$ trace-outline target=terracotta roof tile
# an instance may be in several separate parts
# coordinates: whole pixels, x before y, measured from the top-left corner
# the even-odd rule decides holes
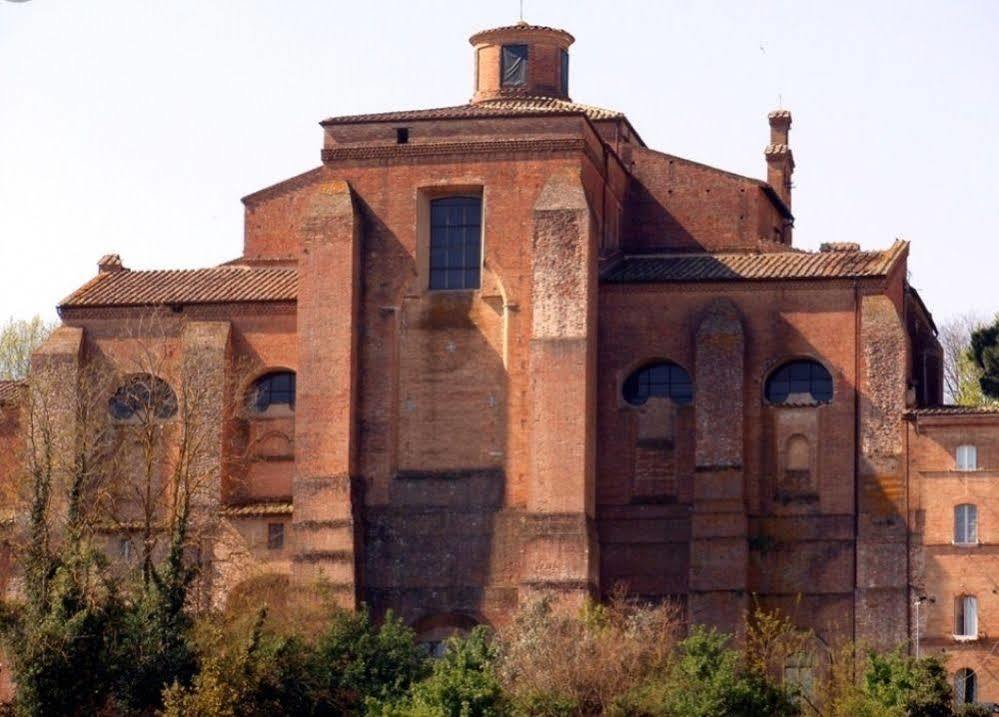
[[[100,274],[61,302],[59,308],[111,306],[137,306],[249,302],[295,301],[297,296],[297,270],[289,268],[231,266],[221,266],[207,269],[138,271],[124,270]]]
[[[262,502],[228,506],[221,509],[219,514],[225,517],[241,517],[272,516],[291,515],[293,511],[293,505],[291,501],[283,501],[279,502]]]
[[[601,279],[605,283],[650,283],[814,279],[831,278],[861,278],[887,275],[898,257],[904,253],[907,243],[898,241],[887,251],[851,251],[747,253],[737,254],[684,254],[629,256],[608,268]]]
[[[592,120],[601,120],[623,118],[623,113],[615,111],[555,98],[545,97],[524,97],[513,99],[500,99],[449,107],[332,117],[321,121],[323,125],[364,123],[369,122],[400,122],[414,120],[456,119],[492,117],[499,116],[528,116],[558,114],[583,114]]]
[[[9,404],[17,401],[22,388],[25,386],[25,382],[18,380],[0,380],[0,404]]]
[[[950,416],[973,415],[995,415],[999,416],[999,406],[993,405],[973,406],[951,405],[944,405],[913,409],[908,411],[908,415],[917,416]]]

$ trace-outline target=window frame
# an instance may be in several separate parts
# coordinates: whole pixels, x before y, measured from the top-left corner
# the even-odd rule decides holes
[[[114,422],[119,424],[140,423],[145,421],[166,422],[175,418],[180,408],[176,393],[170,383],[160,377],[150,373],[136,373],[126,376],[115,389],[108,401],[108,412]],[[144,394],[140,395],[136,387],[143,387]],[[154,396],[158,390],[162,394],[158,397]],[[167,410],[161,411],[164,406]]]
[[[626,405],[637,408],[646,405],[651,398],[669,399],[679,406],[692,406],[696,396],[694,381],[689,372],[680,363],[667,359],[658,359],[645,362],[630,371],[622,382],[619,395]],[[665,380],[656,380],[653,371],[666,368]],[[679,391],[677,396],[673,390],[674,382],[680,387],[686,385],[690,391]],[[653,391],[654,386],[666,386],[665,395]],[[641,400],[632,400],[628,394],[634,389],[633,397],[637,399],[641,395],[644,384],[645,394]],[[679,371],[683,376],[673,376]]]
[[[955,640],[963,642],[975,641],[979,639],[978,603],[976,595],[962,594],[955,598],[954,632],[953,636]]]
[[[526,88],[529,84],[530,58],[530,45],[523,43],[508,43],[500,46],[500,85],[502,89],[511,88]],[[523,64],[522,73],[522,80],[514,82],[507,79],[508,70],[507,66],[508,58],[507,50],[509,49],[513,55],[514,48],[518,48],[518,52],[522,50],[522,56],[512,58]]]
[[[424,288],[432,293],[481,291],[484,262],[484,234],[485,204],[482,193],[458,192],[435,195],[427,198],[426,224],[427,239],[426,244],[426,275]],[[435,224],[435,209],[469,209],[457,203],[449,207],[445,202],[463,202],[477,203],[478,223]],[[450,245],[453,240],[446,231],[450,227],[460,230],[459,242],[461,254],[461,266],[452,265],[454,246]],[[451,274],[460,272],[460,286],[450,286]],[[438,276],[444,276],[444,286],[435,285]],[[443,264],[435,264],[435,255],[443,257]],[[469,257],[473,246],[477,256],[474,260]],[[435,230],[445,230],[443,236],[439,234],[435,236]]]
[[[961,444],[956,447],[955,452],[955,471],[969,472],[978,470],[977,451],[977,446],[974,444]]]
[[[957,704],[974,704],[977,700],[978,695],[977,674],[973,669],[966,667],[962,667],[955,672],[954,681],[954,699]],[[972,688],[969,699],[967,686],[970,682]]]
[[[953,543],[958,546],[975,546],[979,545],[978,526],[978,515],[977,504],[971,503],[962,503],[954,506],[953,515],[954,520]],[[961,529],[963,523],[963,532]]]
[[[297,372],[287,368],[275,368],[264,371],[251,380],[244,394],[244,403],[247,413],[254,418],[277,417],[287,415],[294,415],[297,402]],[[290,400],[285,401],[269,398],[265,406],[261,407],[261,383],[266,380],[287,375],[291,377]],[[279,393],[288,393],[288,389],[282,389]],[[273,388],[268,387],[268,391],[273,393]]]
[[[285,546],[285,541],[286,531],[284,522],[267,522],[267,549],[270,551],[276,551],[283,550]]]
[[[836,383],[832,373],[824,363],[811,356],[802,356],[781,361],[768,372],[763,383],[763,400],[767,405],[776,406],[820,406],[832,404],[836,397]],[[791,369],[797,366],[808,366],[809,370],[808,385],[807,391],[793,391],[794,382],[807,380],[800,377],[796,378],[791,376]],[[776,381],[787,383],[787,392],[782,401],[773,400],[772,387]],[[819,380],[825,381],[828,377],[829,389],[828,398],[816,397],[814,383]],[[806,393],[811,396],[811,401],[806,403],[797,402],[789,403],[788,399],[792,396]],[[818,368],[826,376],[817,378],[811,374]],[[777,376],[786,369],[788,374],[786,379]]]
[[[564,48],[560,48],[560,91],[562,96],[568,98],[569,94],[569,55],[568,50]]]

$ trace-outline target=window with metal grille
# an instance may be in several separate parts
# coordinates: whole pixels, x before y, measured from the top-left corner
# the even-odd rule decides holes
[[[430,202],[430,276],[429,289],[434,290],[461,289],[478,289],[480,285],[482,231],[482,201],[480,197],[446,197]]]
[[[279,550],[284,548],[284,523],[269,523],[268,526],[267,546],[269,550]]]
[[[625,382],[623,388],[623,398],[632,405],[642,405],[651,397],[668,398],[681,405],[689,405],[693,399],[693,387],[689,374],[680,366],[672,362],[664,361],[648,365],[632,373]]]
[[[833,399],[833,384],[831,375],[826,368],[816,361],[810,360],[798,360],[786,363],[771,374],[766,383],[765,390],[766,400],[771,404],[826,403]]]
[[[955,683],[954,687],[955,701],[958,704],[965,704],[974,703],[977,699],[977,675],[971,668],[961,668],[955,674]]]
[[[956,598],[955,603],[955,637],[968,639],[978,637],[977,597],[969,595],[961,595]]]
[[[977,544],[978,540],[977,525],[977,506],[973,504],[961,504],[954,507],[954,543],[961,545],[972,545]]]
[[[271,407],[286,406],[293,410],[295,405],[296,374],[289,371],[281,371],[266,374],[258,378],[254,383],[250,392],[249,400],[250,408],[257,413],[266,413]]]
[[[528,53],[528,46],[523,44],[502,45],[501,56],[501,83],[503,87],[513,87],[526,85],[527,81]]]
[[[109,411],[114,419],[120,421],[141,420],[151,418],[162,420],[169,419],[176,414],[178,406],[176,396],[171,387],[164,380],[149,374],[137,374],[129,377],[115,392],[109,401]]]
[[[960,471],[968,471],[977,470],[977,450],[975,445],[962,445],[957,447],[956,452],[956,469]]]

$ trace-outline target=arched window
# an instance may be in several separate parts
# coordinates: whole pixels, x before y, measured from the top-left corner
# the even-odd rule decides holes
[[[977,699],[977,675],[971,668],[962,668],[957,671],[955,675],[955,701],[959,704],[963,704],[974,703]]]
[[[647,365],[631,374],[623,384],[623,398],[632,405],[642,405],[651,397],[668,398],[681,405],[689,405],[693,398],[693,386],[688,372],[675,363],[664,361]]]
[[[136,374],[128,377],[109,400],[109,411],[114,419],[121,421],[127,421],[135,419],[152,418],[163,420],[169,419],[175,415],[178,407],[175,393],[166,381],[150,374]]]
[[[826,403],[832,400],[833,392],[833,384],[831,375],[825,367],[813,360],[796,360],[784,364],[770,375],[766,382],[765,391],[766,400],[772,404]]]
[[[459,614],[444,614],[425,617],[417,622],[413,627],[416,637],[416,641],[431,658],[440,658],[445,654],[448,641],[453,637],[464,637],[480,623],[470,616]]]
[[[955,600],[955,630],[954,635],[956,638],[968,640],[977,638],[978,630],[977,597],[970,595],[960,595]]]
[[[973,504],[961,504],[954,507],[954,542],[959,545],[973,545],[978,543],[977,522],[977,506]]]
[[[295,403],[296,377],[295,372],[287,371],[275,371],[263,375],[254,381],[248,396],[248,404],[251,410],[260,414],[266,413],[274,408],[285,407],[294,411]]]

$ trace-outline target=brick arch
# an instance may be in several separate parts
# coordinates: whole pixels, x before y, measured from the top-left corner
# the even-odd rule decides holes
[[[766,387],[772,375],[788,364],[801,361],[813,362],[824,368],[829,375],[832,382],[833,395],[830,404],[837,397],[838,389],[838,383],[836,379],[836,373],[820,355],[804,352],[786,354],[776,358],[771,358],[764,362],[763,369],[758,378],[760,400],[765,405],[769,405],[766,396]],[[823,404],[815,404],[818,406]]]
[[[652,366],[663,363],[675,365],[687,373],[693,386],[694,400],[696,402],[697,390],[694,374],[687,366],[664,355],[654,355],[634,360],[625,365],[615,376],[615,387],[618,405],[622,407],[637,408],[624,399],[624,385],[635,373]]]
[[[482,616],[461,612],[449,612],[428,614],[414,622],[411,626],[415,634],[417,642],[432,643],[440,643],[455,635],[464,635],[480,625],[492,627]]]

